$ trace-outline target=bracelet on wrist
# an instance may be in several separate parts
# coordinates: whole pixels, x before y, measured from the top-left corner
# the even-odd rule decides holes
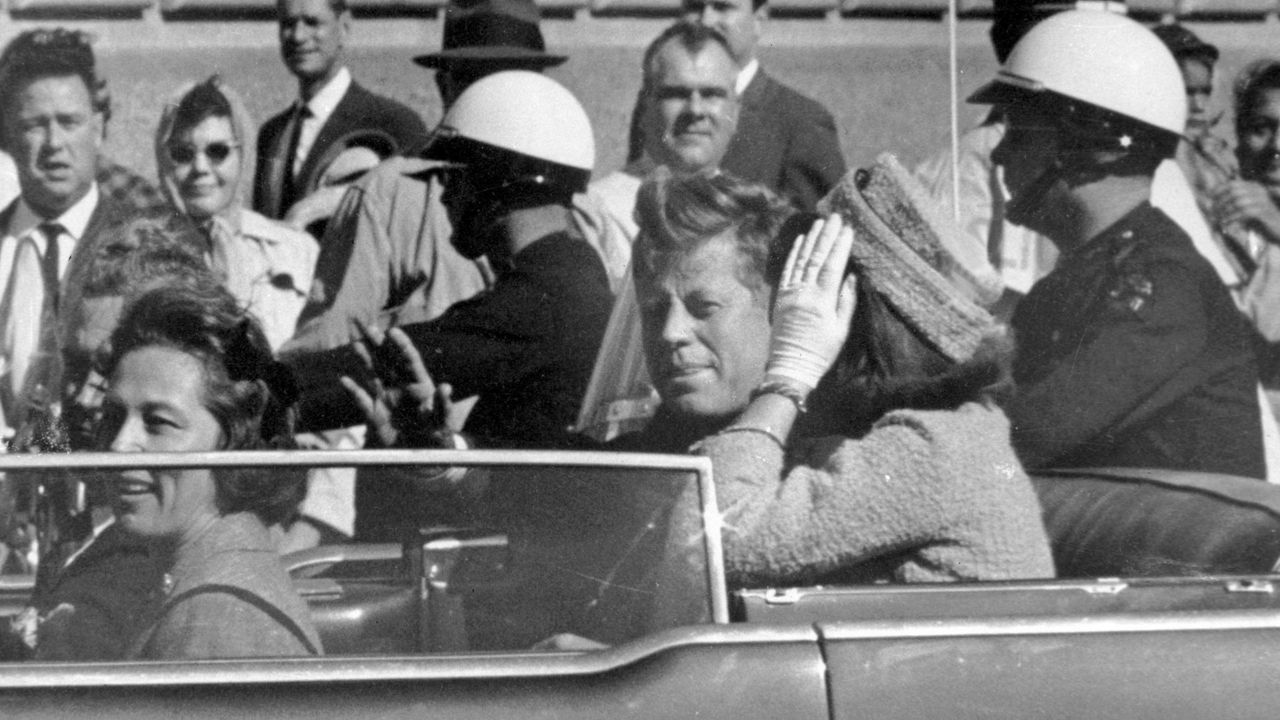
[[[780,448],[785,454],[786,445],[783,439],[778,435],[768,428],[740,425],[732,425],[721,430],[716,434],[722,436],[737,433],[757,434],[768,438]]]
[[[769,394],[778,395],[787,399],[793,403],[800,414],[807,412],[807,402],[808,390],[801,387],[797,384],[785,381],[768,381],[755,388],[750,395],[750,400],[754,401],[761,396]]]

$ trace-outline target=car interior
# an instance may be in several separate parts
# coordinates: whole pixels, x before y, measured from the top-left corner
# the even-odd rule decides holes
[[[282,558],[320,633],[328,655],[385,655],[562,650],[564,636],[586,640],[574,649],[618,645],[665,629],[718,622],[803,623],[941,618],[1034,617],[1198,610],[1275,608],[1277,600],[1271,578],[1280,559],[1280,487],[1241,478],[1165,471],[1105,469],[1039,473],[1034,477],[1059,574],[1058,580],[909,585],[819,586],[725,590],[710,469],[700,458],[649,456],[471,451],[465,455],[474,504],[463,523],[425,526],[400,542],[328,544]],[[361,482],[376,482],[383,472],[437,474],[440,462],[434,454],[362,451],[358,464]],[[47,468],[50,482],[89,481],[123,462],[117,455],[77,457],[78,468]],[[0,616],[19,612],[31,590],[31,577],[0,574]],[[42,461],[33,456],[1,461],[35,467]],[[353,462],[348,454],[334,453],[326,463]]]

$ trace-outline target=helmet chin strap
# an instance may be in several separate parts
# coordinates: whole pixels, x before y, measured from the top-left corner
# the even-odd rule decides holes
[[[1064,150],[1060,149],[1052,163],[1021,192],[1005,204],[1005,217],[1011,222],[1022,227],[1031,227],[1028,223],[1036,217],[1039,209],[1046,206],[1046,196],[1051,187],[1061,180],[1071,189],[1101,179],[1107,175],[1108,166],[1113,164],[1096,160],[1091,150]]]
[[[1005,216],[1008,221],[1023,227],[1031,227],[1030,223],[1038,214],[1039,209],[1045,207],[1045,197],[1052,186],[1064,177],[1063,167],[1060,159],[1056,159],[1053,163],[1043,171],[1017,195],[1009,199],[1005,206]]]

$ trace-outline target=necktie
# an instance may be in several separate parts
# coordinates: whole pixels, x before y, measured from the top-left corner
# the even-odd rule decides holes
[[[8,314],[5,320],[5,344],[9,357],[9,379],[4,389],[8,401],[4,405],[9,425],[14,428],[23,420],[33,402],[40,402],[56,386],[58,373],[56,331],[57,298],[59,293],[58,268],[59,240],[64,228],[55,224],[47,223],[39,226],[38,231],[45,239],[45,249],[42,254],[33,234],[26,236],[19,245],[10,282]]]
[[[41,272],[48,299],[55,315],[58,309],[60,290],[60,275],[59,271],[60,253],[60,238],[64,232],[64,228],[56,223],[43,223],[38,227],[46,241],[44,252],[41,259]]]
[[[295,194],[297,190],[295,183],[297,173],[301,168],[304,158],[298,157],[299,144],[303,128],[306,121],[312,114],[309,108],[305,105],[299,105],[294,114],[284,160],[281,205],[279,209],[279,217],[283,217],[296,199]]]

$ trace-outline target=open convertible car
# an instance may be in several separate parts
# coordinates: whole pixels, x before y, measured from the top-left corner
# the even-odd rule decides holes
[[[493,718],[1049,718],[1272,718],[1280,707],[1280,576],[1271,575],[1280,553],[1280,488],[1241,478],[1145,471],[1077,471],[1036,477],[1061,580],[1021,582],[726,589],[713,478],[705,458],[591,453],[358,451],[351,452],[34,456],[0,456],[5,480],[31,482],[45,491],[100,479],[124,467],[357,466],[362,484],[393,476],[435,477],[446,467],[467,467],[465,478],[427,498],[429,523],[402,542],[321,547],[284,558],[321,631],[327,655],[321,658],[168,662],[0,663],[0,717],[9,718]],[[26,604],[33,578],[9,574],[0,585],[0,615],[15,615]]]

